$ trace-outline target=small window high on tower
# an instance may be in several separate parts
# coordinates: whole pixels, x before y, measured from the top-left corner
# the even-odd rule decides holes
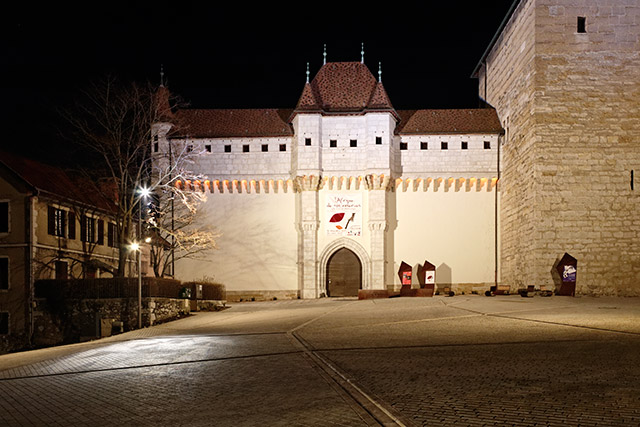
[[[580,33],[586,33],[586,17],[577,17],[577,32]]]

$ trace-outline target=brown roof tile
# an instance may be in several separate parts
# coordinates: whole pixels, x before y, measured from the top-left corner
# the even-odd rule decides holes
[[[293,136],[293,130],[286,119],[292,114],[292,109],[180,109],[176,114],[178,125],[172,136],[177,137],[183,136],[200,137],[264,137]]]
[[[87,178],[71,175],[59,168],[35,161],[15,154],[0,152],[0,162],[20,179],[35,190],[47,193],[52,196],[71,201],[75,201],[84,205],[89,205],[107,211],[114,211],[115,205],[104,197],[102,192],[98,190],[98,184],[92,182]]]
[[[491,108],[486,108],[482,109],[441,109],[419,110],[401,110],[397,111],[401,119],[396,129],[396,134],[425,134],[448,133],[502,133],[503,131],[495,109]]]
[[[318,72],[310,84],[306,84],[294,113],[305,112],[312,110],[330,113],[342,113],[363,112],[369,110],[380,110],[391,111],[395,114],[393,107],[381,83],[378,83],[365,64],[358,62],[338,62],[325,64]]]

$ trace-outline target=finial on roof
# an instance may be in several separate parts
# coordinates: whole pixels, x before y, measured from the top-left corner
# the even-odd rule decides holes
[[[361,55],[361,63],[364,63],[364,42],[362,42]]]
[[[164,87],[164,75],[163,64],[161,64],[160,77],[160,87]]]
[[[326,44],[324,44],[323,59],[323,65],[326,65],[326,59],[327,55]]]
[[[307,62],[306,77],[306,82],[308,85],[309,81],[310,72],[309,69],[309,62]]]
[[[382,77],[381,62],[379,62],[379,69],[378,73],[379,79],[379,83],[383,82],[382,81]]]

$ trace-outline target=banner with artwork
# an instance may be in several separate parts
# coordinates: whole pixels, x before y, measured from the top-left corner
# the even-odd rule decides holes
[[[343,194],[337,195],[327,194],[326,198],[325,209],[326,227],[327,235],[332,236],[361,236],[362,230],[362,194],[344,195]]]

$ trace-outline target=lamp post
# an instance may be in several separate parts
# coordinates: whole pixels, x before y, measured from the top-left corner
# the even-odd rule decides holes
[[[137,251],[138,263],[138,329],[142,328],[142,281],[141,264],[142,266],[141,257],[141,247],[139,243],[135,243],[131,248],[135,247]],[[142,200],[147,198],[146,197],[150,194],[150,190],[145,187],[140,187],[138,190],[139,195],[138,204],[138,209],[139,213],[138,218],[138,242],[142,242]]]

